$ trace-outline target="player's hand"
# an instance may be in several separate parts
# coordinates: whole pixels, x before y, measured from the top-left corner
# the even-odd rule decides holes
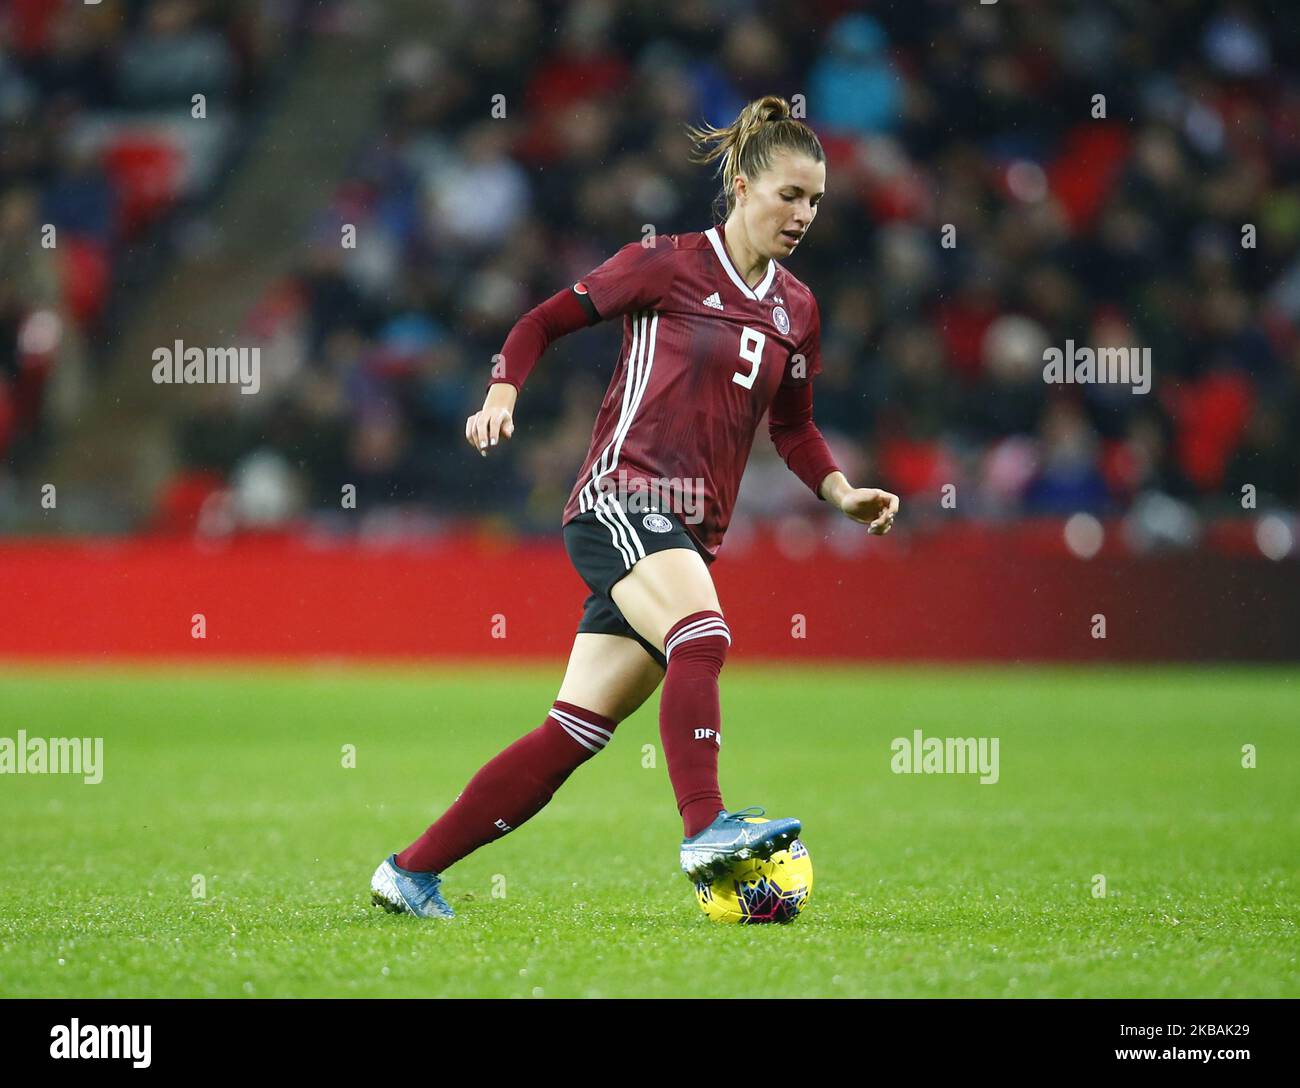
[[[466,425],[466,438],[470,445],[486,457],[489,446],[497,446],[500,440],[509,438],[515,433],[511,410],[502,407],[490,409],[484,409],[468,417]]]
[[[465,432],[467,442],[485,457],[489,447],[498,445],[499,441],[510,438],[515,433],[512,412],[518,390],[505,383],[495,383],[490,388],[483,407],[480,411],[468,417]]]
[[[885,535],[892,527],[893,521],[899,510],[899,498],[894,494],[875,488],[856,488],[847,492],[841,500],[840,507],[843,512],[855,521],[868,524],[868,532],[877,535]]]

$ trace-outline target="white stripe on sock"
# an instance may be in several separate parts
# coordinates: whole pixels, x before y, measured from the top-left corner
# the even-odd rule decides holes
[[[683,628],[671,637],[665,645],[665,657],[670,659],[672,651],[684,642],[703,637],[722,634],[729,646],[732,642],[729,628],[721,617],[707,617]]]
[[[553,707],[551,713],[561,724],[571,726],[602,746],[611,739],[612,733],[599,726]]]
[[[705,625],[709,625],[719,623],[725,624],[723,617],[717,614],[712,614],[691,622],[680,628],[671,636],[674,640],[681,635],[696,630]]]
[[[560,721],[561,727],[578,743],[593,753],[598,753],[603,746],[593,744],[586,739],[572,727]]]

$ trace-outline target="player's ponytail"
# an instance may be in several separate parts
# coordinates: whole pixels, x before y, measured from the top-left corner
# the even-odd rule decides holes
[[[717,172],[724,185],[715,205],[721,220],[729,217],[735,205],[734,178],[739,173],[753,180],[770,166],[773,153],[782,150],[801,152],[818,162],[825,162],[825,155],[817,136],[805,123],[793,117],[790,105],[784,98],[768,95],[747,104],[733,122],[724,128],[687,126],[687,132],[692,142],[691,161],[705,163],[720,160]]]

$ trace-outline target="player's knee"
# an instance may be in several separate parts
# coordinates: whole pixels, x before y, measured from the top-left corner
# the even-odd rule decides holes
[[[664,641],[664,652],[670,667],[674,660],[697,662],[713,670],[720,671],[724,663],[731,640],[730,630],[721,614],[714,610],[702,610],[681,618],[668,632]]]

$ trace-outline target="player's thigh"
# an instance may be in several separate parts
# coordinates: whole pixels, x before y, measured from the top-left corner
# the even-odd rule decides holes
[[[722,612],[716,590],[705,562],[696,550],[684,547],[667,549],[646,556],[612,587],[610,595],[629,624],[644,638],[656,646],[663,646],[666,634],[680,619],[695,612],[707,610]]]
[[[637,710],[655,690],[664,677],[664,670],[634,638],[618,635],[580,632],[576,636],[557,699],[579,706],[618,722],[624,720]]]

